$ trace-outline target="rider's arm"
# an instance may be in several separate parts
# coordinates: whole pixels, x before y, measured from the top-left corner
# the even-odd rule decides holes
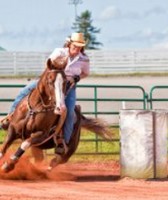
[[[68,49],[66,48],[57,48],[49,55],[49,59],[50,57],[52,61],[56,59],[61,56],[64,56],[62,57],[67,56],[67,53]]]
[[[81,72],[80,77],[80,79],[86,78],[89,74],[90,73]]]
[[[79,76],[80,76],[80,79],[86,78],[89,74],[90,72],[90,63],[89,58],[85,55],[84,57],[83,55],[83,60],[81,70],[81,72]]]

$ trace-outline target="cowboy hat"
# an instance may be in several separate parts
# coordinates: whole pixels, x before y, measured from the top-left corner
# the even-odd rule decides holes
[[[86,44],[86,42],[85,42],[83,33],[79,33],[75,32],[77,33],[72,33],[71,37],[70,38],[71,43],[72,43],[76,46],[80,47],[84,47]]]

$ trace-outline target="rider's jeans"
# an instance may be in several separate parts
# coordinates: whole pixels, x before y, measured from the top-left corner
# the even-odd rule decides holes
[[[76,86],[73,87],[69,90],[67,95],[65,99],[65,103],[67,108],[67,115],[63,129],[65,142],[68,144],[73,131],[74,121],[74,112],[76,100]]]
[[[32,81],[20,91],[19,95],[16,97],[10,109],[9,113],[12,113],[15,109],[19,102],[26,96],[35,88],[36,88],[38,80],[33,80],[35,81]]]
[[[74,118],[74,112],[76,100],[76,87],[74,87],[70,89],[66,97],[65,102],[67,109],[67,115],[64,126],[63,130],[64,134],[65,141],[68,145],[72,132],[73,132]],[[26,86],[21,90],[19,94],[14,101],[10,109],[10,111],[9,113],[13,112],[20,101],[32,91],[37,86],[38,80],[33,80],[35,81],[32,81]]]

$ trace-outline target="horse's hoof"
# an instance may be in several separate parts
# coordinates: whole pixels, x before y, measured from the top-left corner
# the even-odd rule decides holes
[[[7,173],[13,170],[15,166],[15,162],[4,162],[1,168],[2,171],[6,173]]]
[[[48,166],[46,170],[47,172],[51,172],[53,168],[54,167]]]
[[[49,171],[50,171],[57,166],[62,163],[63,159],[61,155],[60,154],[56,154],[55,158],[52,159],[50,163],[50,166],[48,167]]]

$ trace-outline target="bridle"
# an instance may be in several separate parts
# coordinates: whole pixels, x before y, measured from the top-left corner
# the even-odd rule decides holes
[[[29,111],[30,114],[33,115],[38,113],[42,113],[52,111],[54,111],[56,104],[55,99],[53,99],[51,92],[54,86],[53,82],[54,81],[50,80],[49,75],[51,73],[58,73],[56,74],[60,73],[62,75],[63,79],[66,79],[66,76],[63,70],[59,69],[53,69],[46,72],[47,73],[46,78],[47,78],[46,81],[48,87],[49,95],[49,103],[47,104],[46,105],[43,99],[42,95],[39,88],[39,84],[37,84],[36,88],[38,92],[40,98],[40,102],[42,106],[42,108],[40,109],[36,108],[32,108],[30,101],[30,98],[32,94],[33,90],[31,92],[28,96],[27,103]]]

